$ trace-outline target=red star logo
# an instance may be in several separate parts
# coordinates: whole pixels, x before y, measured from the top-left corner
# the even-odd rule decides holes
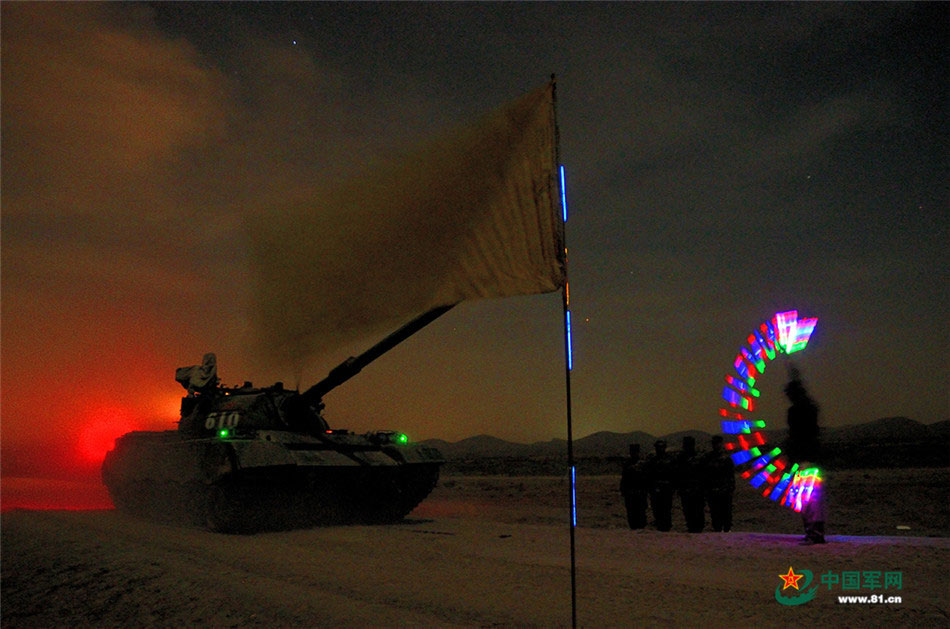
[[[799,589],[798,582],[802,577],[803,579],[804,574],[795,574],[791,566],[790,567],[788,573],[784,575],[780,573],[778,576],[785,581],[785,586],[784,584],[783,590],[793,587],[797,590]]]

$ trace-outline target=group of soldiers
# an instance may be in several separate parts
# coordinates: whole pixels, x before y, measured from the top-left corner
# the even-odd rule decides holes
[[[723,437],[712,436],[710,452],[703,454],[697,453],[695,439],[688,436],[683,438],[682,449],[675,457],[667,451],[667,441],[659,440],[654,443],[655,453],[641,461],[639,444],[630,444],[630,457],[625,460],[619,489],[624,497],[630,529],[642,529],[646,527],[648,501],[653,514],[656,530],[669,532],[672,528],[673,493],[679,493],[688,532],[701,533],[705,526],[705,504],[709,505],[711,524],[714,531],[728,532],[732,525],[732,508],[735,480],[733,463],[723,449]]]

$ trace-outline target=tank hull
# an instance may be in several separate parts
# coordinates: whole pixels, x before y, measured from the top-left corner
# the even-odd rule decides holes
[[[364,436],[346,434],[321,436],[274,430],[257,432],[247,437],[226,439],[190,435],[177,431],[128,433],[116,440],[115,448],[106,455],[102,470],[104,482],[117,509],[154,520],[199,525],[220,532],[246,533],[333,524],[398,522],[435,488],[442,460],[438,450],[420,445],[382,444]]]

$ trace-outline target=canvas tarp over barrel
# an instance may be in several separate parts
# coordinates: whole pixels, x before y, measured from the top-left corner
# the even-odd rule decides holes
[[[387,331],[428,310],[466,300],[557,291],[565,282],[565,255],[555,173],[553,85],[547,85],[496,110],[470,126],[432,141],[353,180],[314,193],[314,197],[251,225],[257,283],[255,331],[270,358],[299,365],[308,358],[367,335]]]

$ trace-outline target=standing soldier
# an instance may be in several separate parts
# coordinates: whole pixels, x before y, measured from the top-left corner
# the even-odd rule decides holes
[[[657,440],[654,445],[655,453],[648,458],[645,465],[649,484],[649,499],[657,530],[665,532],[672,529],[672,506],[673,488],[675,473],[675,463],[670,455],[666,451],[667,443],[663,440]]]
[[[704,482],[702,463],[696,452],[694,438],[690,436],[685,436],[682,443],[683,448],[677,460],[677,488],[681,498],[682,508],[689,533],[701,533],[705,524]]]
[[[790,380],[784,390],[791,404],[787,411],[788,437],[785,449],[791,461],[798,464],[800,470],[813,467],[820,459],[819,426],[819,407],[809,395],[801,380],[798,370],[792,366],[790,370]],[[827,517],[823,484],[819,482],[813,486],[808,502],[804,504],[801,512],[805,533],[804,544],[825,544],[825,523]]]
[[[633,443],[629,445],[630,457],[624,462],[620,486],[620,491],[624,498],[628,524],[631,529],[643,529],[646,525],[646,517],[648,486],[646,472],[644,468],[644,462],[640,461],[640,444]]]
[[[704,466],[706,482],[706,495],[709,506],[712,529],[717,532],[729,532],[732,525],[733,497],[735,489],[735,480],[734,465],[723,449],[723,437],[715,434],[711,441],[711,450],[704,459]]]

